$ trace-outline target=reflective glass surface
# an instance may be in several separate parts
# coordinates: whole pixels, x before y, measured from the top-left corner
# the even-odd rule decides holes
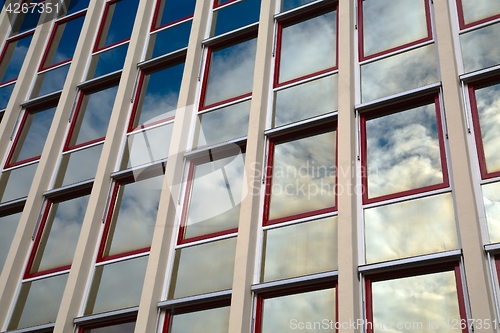
[[[453,271],[445,272],[381,281],[372,283],[372,299],[373,323],[393,323],[397,322],[410,324],[409,329],[400,331],[427,332],[432,331],[428,326],[429,322],[437,323],[438,331],[448,333],[457,332],[457,328],[452,328],[452,323],[457,320],[459,324],[461,320],[459,312],[455,275]],[[397,331],[387,325],[373,325],[374,333],[387,333]],[[450,325],[446,326],[447,320]]]
[[[103,256],[108,256],[149,247],[151,245],[151,241],[155,225],[163,179],[163,175],[120,186],[118,192],[114,209],[104,250]]]
[[[195,7],[196,0],[162,0],[159,7],[158,16],[156,20],[155,28],[161,27],[169,24],[189,17],[193,15]]]
[[[175,116],[178,100],[179,93],[184,67],[184,62],[153,73],[147,74],[144,77],[141,94],[136,111],[133,127],[135,127]]]
[[[32,34],[29,35],[14,41],[8,42],[5,47],[6,49],[1,60],[0,67],[0,82],[4,82],[12,80],[17,78],[22,66],[32,39]]]
[[[486,87],[475,90],[476,103],[478,115],[480,130],[482,145],[484,153],[484,159],[486,170],[488,173],[500,171],[500,89],[500,84],[496,84],[491,86]]]
[[[74,153],[64,154],[61,163],[58,174],[58,177],[54,188],[71,184],[95,178],[96,172],[103,145],[103,143],[92,147],[72,152]]]
[[[102,90],[91,93],[85,94],[78,110],[77,118],[71,121],[75,122],[71,136],[69,146],[73,146],[105,137],[111,115],[112,110],[118,88],[118,86],[113,86]]]
[[[256,43],[256,38],[219,49],[216,49],[212,52],[209,72],[206,81],[204,105],[208,105],[225,100],[246,94],[252,92],[253,77],[255,61]]]
[[[279,56],[279,82],[284,82],[316,72],[336,66],[336,25],[336,10],[328,13],[315,17],[306,20],[292,25],[284,26],[281,32],[281,45]]]
[[[22,198],[27,196],[31,186],[38,163],[34,163],[29,165],[3,172],[0,178],[0,184],[1,202],[5,202],[16,199]]]
[[[103,52],[93,55],[91,61],[90,67],[87,76],[87,80],[95,78],[121,70],[123,67],[126,55],[128,48],[128,43],[112,48]]]
[[[84,314],[93,314],[135,306],[139,304],[141,294],[148,260],[148,256],[141,257],[109,264],[96,267],[93,280]]]
[[[316,1],[314,0],[282,0],[281,9],[282,12],[285,11],[292,9],[311,2]]]
[[[273,123],[273,127],[277,127],[316,116],[338,110],[338,104],[337,96],[338,86],[338,77],[336,74],[311,81],[275,92]]]
[[[261,333],[290,332],[296,331],[301,332],[319,332],[323,330],[333,332],[335,331],[336,314],[336,295],[335,288],[320,290],[272,298],[267,298],[263,300],[262,315],[262,326]],[[313,322],[318,322],[324,324],[322,327],[314,326]],[[309,323],[311,327],[305,325]]]
[[[15,85],[14,83],[7,85],[0,88],[0,110],[4,109],[6,108],[11,96],[13,90]]]
[[[202,114],[198,116],[197,131],[197,147],[219,143],[247,136],[251,100],[243,102]],[[222,127],[224,130],[220,131]]]
[[[26,32],[29,30],[36,28],[39,21],[40,15],[38,10],[31,11],[32,7],[29,7],[30,11],[29,9],[26,13],[18,13],[14,20],[14,23],[10,35],[12,36]],[[37,0],[32,2],[38,2]],[[12,18],[11,21],[12,23]]]
[[[168,157],[170,143],[173,127],[173,123],[170,123],[163,126],[153,128],[148,130],[144,130],[135,134],[132,134],[127,137],[127,143],[124,149],[124,154],[122,159],[121,170],[157,161]]]
[[[443,179],[441,160],[441,150],[439,141],[435,103],[430,104],[375,118],[366,120],[367,159],[366,163],[368,175],[368,197],[371,198],[405,191],[442,183]]]
[[[403,0],[395,2],[391,0],[367,0],[362,1],[363,19],[363,39],[364,55],[366,56],[377,53],[413,42],[428,37],[425,0]]]
[[[33,98],[46,95],[54,92],[62,90],[69,70],[70,65],[69,63],[62,66],[37,75],[37,78],[31,94],[32,99]]]
[[[365,229],[366,262],[370,263],[413,256],[457,249],[458,245],[453,199],[450,193],[438,195],[411,200],[389,205],[366,209],[364,213]]]
[[[67,280],[69,274],[63,274],[29,282],[23,283],[14,310],[13,314],[8,326],[8,330],[18,329],[37,325],[55,322]]]
[[[187,217],[185,221],[184,238],[189,238],[236,228],[238,227],[240,208],[240,204],[245,193],[246,195],[246,188],[244,184],[244,154],[232,156],[206,163],[195,165],[191,182],[191,190]]]
[[[104,327],[89,329],[85,329],[84,328],[83,333],[134,333],[135,326],[135,322],[136,321],[132,322],[117,324],[111,325]]]
[[[71,0],[69,4],[69,7],[67,12],[66,15],[69,15],[77,12],[78,11],[85,9],[88,7],[90,0]]]
[[[496,0],[460,0],[462,7],[463,11],[464,23],[467,24],[488,18],[488,17],[500,14],[500,2]]]
[[[1,229],[0,236],[0,275],[2,270],[11,245],[13,239],[18,226],[18,224],[21,214],[21,212],[9,215],[0,217],[0,231]]]
[[[211,36],[217,36],[259,21],[260,9],[261,0],[242,0],[240,1],[236,1],[232,4],[215,11],[214,10],[212,23]]]
[[[184,248],[176,250],[172,279],[168,299],[178,298],[222,290],[231,289],[233,279],[234,263],[234,259],[236,247],[236,237]]]
[[[261,282],[264,282],[334,270],[337,269],[337,217],[332,217],[314,221],[301,223],[283,227],[271,229],[264,232],[264,245]]]
[[[376,61],[361,66],[361,77],[362,103],[383,97],[417,88],[430,84],[438,82],[439,78],[437,67],[435,48],[434,44],[425,46]]]
[[[336,151],[336,131],[333,131],[291,141],[276,144],[274,148],[274,154],[272,174],[272,185],[270,191],[269,220],[276,219],[335,206]]]
[[[228,332],[229,318],[229,313],[230,307],[222,307],[218,308],[205,310],[175,315],[173,316],[169,333],[188,333],[211,332],[217,332],[219,333]]]
[[[109,5],[106,17],[103,25],[100,31],[101,35],[99,37],[98,48],[100,49],[113,44],[129,39],[131,35],[136,13],[137,11],[139,0],[119,0]]]
[[[85,195],[77,198],[57,203],[53,203],[45,223],[40,241],[30,272],[33,273],[64,266],[71,265],[73,258],[88,202],[89,195]]]
[[[188,42],[190,34],[192,23],[191,19],[189,21],[179,24],[157,32],[151,35],[148,46],[148,52],[147,50],[146,60],[158,57],[160,56],[174,51],[188,46]]]
[[[86,16],[81,16],[72,20],[59,24],[54,35],[53,35],[50,48],[46,52],[45,59],[42,67],[45,68],[55,64],[64,62],[72,59],[84,20]]]
[[[465,33],[460,35],[460,40],[464,70],[466,73],[500,64],[500,45],[497,43],[491,43],[492,40],[498,40],[500,37],[500,23],[491,25]]]
[[[18,135],[18,140],[9,163],[13,163],[36,157],[41,155],[53,118],[56,108],[52,106],[52,108],[36,112],[29,112],[23,125],[24,125],[21,131]]]
[[[485,208],[489,234],[490,242],[493,243],[500,242],[500,182],[493,183],[482,185],[483,202]]]

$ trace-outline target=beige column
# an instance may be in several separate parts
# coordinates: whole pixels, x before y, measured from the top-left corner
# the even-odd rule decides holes
[[[360,318],[359,283],[357,271],[358,261],[358,229],[357,198],[355,194],[356,176],[355,165],[357,149],[356,144],[356,122],[354,110],[355,100],[355,61],[356,55],[354,41],[354,17],[355,13],[353,0],[339,0],[338,63],[339,68],[338,95],[338,186],[339,190],[338,203],[338,323],[345,323],[355,322]],[[349,326],[349,328],[340,328],[339,333],[352,333],[360,330],[354,329]]]
[[[455,181],[453,181],[459,231],[461,238],[464,262],[466,274],[467,287],[473,319],[492,320],[496,318],[492,299],[491,284],[489,278],[488,267],[482,241],[478,215],[476,198],[474,194],[473,174],[467,140],[467,130],[464,118],[463,106],[456,60],[454,55],[453,34],[451,27],[450,11],[448,6],[449,2],[445,0],[434,0],[436,28],[436,35],[442,81],[443,99],[449,138],[451,173]],[[488,330],[475,327],[475,332],[494,332],[493,328]]]
[[[135,332],[140,333],[147,333],[156,332],[156,324],[158,308],[157,303],[162,300],[163,289],[167,279],[166,274],[168,262],[173,248],[172,238],[178,227],[177,206],[181,188],[181,180],[184,167],[184,154],[188,148],[190,130],[193,113],[198,110],[193,106],[197,98],[198,76],[203,51],[201,46],[205,36],[206,25],[211,6],[211,1],[197,1],[191,31],[178,103],[169,151],[163,186],[150,253],[139,309],[136,325]]]

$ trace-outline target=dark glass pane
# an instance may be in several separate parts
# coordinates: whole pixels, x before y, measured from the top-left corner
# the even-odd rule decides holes
[[[500,242],[500,182],[493,183],[487,184],[481,186],[483,197],[483,202],[485,210],[488,227],[489,237],[491,243],[496,243]]]
[[[4,109],[6,108],[11,96],[13,90],[15,85],[15,83],[14,83],[7,85],[0,88],[0,110]]]
[[[106,51],[92,56],[90,67],[89,71],[87,75],[87,80],[95,78],[117,71],[121,70],[123,67],[128,48],[128,43],[117,47],[116,47]]]
[[[78,11],[85,9],[88,7],[90,0],[70,0],[69,5],[68,11],[67,11],[66,15],[69,15],[77,12]]]
[[[214,11],[211,36],[217,36],[259,21],[260,9],[261,0],[243,0],[241,1],[237,1],[233,4],[229,5],[218,10]]]
[[[1,79],[0,82],[4,82],[15,79],[18,77],[20,71],[29,48],[32,38],[33,34],[31,34],[20,39],[7,43],[5,51],[1,60],[0,69],[0,75]]]
[[[463,9],[464,23],[467,24],[472,23],[493,16],[500,14],[500,2],[496,0],[460,0]]]
[[[1,202],[5,202],[16,199],[22,198],[27,196],[31,186],[38,163],[34,163],[29,165],[3,172],[0,178],[0,184]]]
[[[221,307],[219,308],[199,311],[181,314],[174,314],[169,332],[170,333],[186,333],[215,332],[221,333],[228,332],[230,307]]]
[[[281,11],[283,12],[300,6],[314,1],[316,0],[282,0],[282,7]]]
[[[83,333],[134,333],[135,326],[135,322],[128,322],[130,323],[126,323],[111,325],[104,327],[89,329],[85,329],[84,328]]]
[[[55,92],[62,90],[69,70],[70,64],[67,64],[62,66],[48,71],[38,75],[36,80],[35,85],[32,91],[32,98],[46,95]]]
[[[147,54],[146,59],[150,59],[158,57],[162,55],[167,54],[176,50],[187,47],[191,29],[192,23],[191,19],[189,21],[179,24],[157,32],[152,34],[149,41],[149,45]]]
[[[40,16],[39,10],[34,10],[32,13],[31,9],[26,13],[18,13],[14,21],[13,28],[11,32],[11,36],[13,36],[27,31],[36,28],[39,20]],[[34,1],[32,0],[32,2],[36,2]],[[15,8],[17,7],[12,7]]]
[[[500,25],[498,22],[497,24],[489,25],[482,28],[470,31],[460,35],[460,39],[464,69],[466,73],[497,65],[500,64],[500,57],[498,57],[498,53],[500,50],[500,43],[491,43],[491,41],[500,39]]]
[[[0,217],[0,231],[1,229],[0,236],[0,275],[3,268],[7,256],[11,246],[11,244],[18,226],[18,223],[21,216],[21,212],[14,214]]]
[[[160,6],[157,17],[155,27],[156,28],[176,22],[185,18],[191,17],[194,13],[195,5],[197,0],[161,0]]]
[[[98,164],[102,149],[103,143],[92,147],[72,152],[74,153],[64,154],[61,163],[56,182],[54,188],[76,183],[94,178],[96,173]]]
[[[107,15],[104,22],[103,28],[98,44],[98,48],[100,49],[113,44],[130,39],[138,6],[139,0],[120,0],[110,4],[108,8]]]

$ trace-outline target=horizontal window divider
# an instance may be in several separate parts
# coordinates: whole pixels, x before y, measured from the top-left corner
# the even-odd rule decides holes
[[[408,268],[408,266],[414,267],[427,266],[438,263],[449,262],[459,259],[462,254],[462,250],[460,249],[442,252],[429,254],[406,258],[371,264],[366,264],[358,266],[358,271],[361,273],[377,273],[389,271],[398,270],[402,268]]]
[[[89,179],[91,180],[87,180],[72,184],[66,185],[62,187],[54,189],[49,190],[43,193],[44,197],[52,200],[68,196],[68,197],[73,194],[80,194],[80,192],[88,191],[89,193],[93,185],[94,179]]]
[[[139,308],[138,306],[131,307],[117,310],[116,310],[95,314],[78,317],[74,318],[73,323],[79,326],[88,325],[105,321],[107,322],[116,319],[120,319],[137,315]]]
[[[242,2],[244,0],[230,0],[230,1],[226,3],[221,5],[215,4],[213,10],[216,11],[223,8],[230,6],[230,5]]]
[[[440,92],[441,82],[438,82],[414,89],[385,97],[371,101],[355,105],[355,110],[357,110],[360,114],[369,111],[380,108],[402,103],[403,102],[412,100],[420,97],[429,96],[436,94]]]
[[[55,92],[45,95],[28,100],[22,103],[21,102],[21,107],[26,109],[31,107],[40,105],[56,101],[60,96],[62,92],[62,90],[60,90]]]
[[[189,21],[192,21],[193,17],[193,15],[190,15],[175,21],[172,23],[167,23],[157,28],[155,28],[151,29],[150,34],[150,35],[154,34],[158,32],[164,31],[170,28],[180,25]]]
[[[257,34],[258,22],[256,22],[243,27],[242,27],[220,35],[208,38],[202,41],[202,43],[205,47],[209,47],[217,44],[232,40],[243,35],[253,32]]]
[[[13,166],[7,167],[3,169],[3,172],[11,171],[16,169],[20,169],[20,168],[35,164],[39,162],[39,161],[38,157],[37,159],[31,160],[27,162],[22,164],[18,164]]]
[[[252,95],[251,94],[237,99],[231,100],[228,102],[221,104],[217,104],[216,106],[212,106],[201,110],[196,114],[200,115],[214,111],[223,108],[238,104],[252,99]]]
[[[97,85],[104,85],[113,81],[117,80],[121,77],[122,69],[121,69],[114,72],[95,78],[82,82],[81,83],[77,85],[77,88],[81,90],[85,90],[89,88],[91,88]]]
[[[104,266],[104,265],[116,263],[137,258],[147,256],[148,256],[150,252],[149,250],[147,251],[133,254],[115,258],[108,260],[105,259],[105,258],[100,261],[96,262],[95,267]]]
[[[25,197],[13,200],[2,203],[0,203],[0,212],[2,215],[6,214],[8,215],[11,211],[15,211],[16,212],[24,207],[26,199]]]
[[[145,172],[146,173],[145,177],[141,177],[140,179],[145,179],[150,173],[155,175],[157,170],[158,172],[160,168],[164,171],[166,166],[167,158],[165,158],[158,161],[153,162],[143,165],[128,169],[114,172],[111,174],[111,178],[116,181],[124,180],[128,178],[132,177],[137,173],[141,174]]]
[[[309,275],[286,279],[268,282],[255,284],[251,285],[251,290],[259,293],[279,290],[297,287],[305,285],[314,284],[323,282],[332,281],[336,280],[338,275],[338,271],[329,271],[331,272],[318,273]]]
[[[278,87],[273,88],[274,93],[275,92],[279,91],[296,86],[320,79],[328,76],[332,76],[338,73],[338,68],[336,68],[329,71],[321,73],[317,75],[313,76],[306,75],[305,78],[282,85]]]
[[[494,177],[483,179],[480,181],[480,185],[484,185],[494,183],[500,181],[500,177],[496,176],[498,177]]]
[[[117,48],[124,45],[129,43],[130,39],[131,38],[127,38],[127,39],[119,41],[115,43],[108,45],[101,47],[103,48],[94,49],[92,53],[92,56],[100,54],[112,49]]]
[[[44,279],[57,276],[62,275],[69,273],[70,269],[65,269],[60,271],[49,273],[50,274],[41,275],[24,279],[23,278],[22,283],[26,283]]]
[[[62,155],[66,155],[69,154],[86,149],[100,145],[104,143],[105,139],[106,138],[102,138],[98,141],[92,142],[88,144],[84,143],[78,145],[76,148],[72,147],[62,152]]]
[[[51,66],[44,68],[43,69],[38,71],[37,74],[38,75],[46,73],[52,70],[54,70],[65,66],[71,64],[72,60],[72,58],[68,59],[70,60],[66,60]]]
[[[280,223],[265,225],[261,228],[264,230],[274,229],[277,228],[289,226],[297,224],[305,223],[310,222],[321,219],[326,218],[338,216],[338,211],[333,211],[335,212],[331,212],[315,215],[309,216],[302,218],[292,220]]]
[[[404,53],[432,44],[434,44],[434,39],[427,40],[426,38],[426,40],[420,43],[415,44],[411,44],[410,46],[395,50],[387,53],[384,53],[381,55],[365,60],[359,62],[359,66],[361,67],[366,64],[378,61],[395,55]]]
[[[12,333],[45,333],[52,332],[54,327],[55,327],[55,323],[47,323],[45,324],[39,325],[31,327],[23,328],[14,330],[10,330],[7,332]],[[6,332],[8,331],[3,331]]]
[[[500,243],[495,243],[493,244],[488,244],[484,245],[484,247],[485,251],[489,253],[494,254],[500,253]]]
[[[385,200],[378,201],[363,205],[363,209],[366,209],[376,207],[383,206],[391,204],[396,203],[428,197],[445,193],[451,193],[452,191],[451,187],[447,185],[447,187],[413,194]]]
[[[488,20],[488,18],[486,18],[487,21],[465,28],[460,31],[460,34],[462,34],[475,30],[488,26],[493,25],[500,22],[500,18],[492,19],[493,20]]]
[[[203,294],[191,296],[175,299],[170,300],[166,300],[158,302],[158,309],[169,309],[177,307],[183,307],[191,305],[203,303],[216,301],[218,300],[230,298],[232,293],[232,289],[225,290]]]
[[[494,66],[472,72],[459,75],[460,80],[461,80],[465,83],[470,83],[484,79],[500,75],[500,65],[495,65],[497,66]]]
[[[209,146],[202,147],[197,149],[185,152],[184,157],[191,160],[199,157],[206,156],[207,153],[216,152],[221,152],[227,149],[231,149],[232,146],[236,145],[241,148],[246,145],[247,136]]]
[[[172,124],[174,122],[175,118],[176,117],[172,117],[168,118],[164,119],[166,120],[161,120],[153,122],[150,124],[146,123],[135,128],[129,132],[126,133],[127,136],[134,135],[141,133],[160,127],[164,126],[168,124]]]
[[[179,244],[175,246],[175,250],[200,245],[227,239],[235,237],[237,237],[237,231],[234,232],[210,238],[207,238],[195,241]]]
[[[301,16],[305,13],[311,10],[315,10],[324,6],[328,4],[332,4],[338,1],[339,0],[317,0],[312,2],[311,2],[292,9],[284,12],[279,13],[274,15],[274,19],[280,21],[295,17],[296,16]]]
[[[286,125],[270,129],[264,131],[265,137],[272,138],[291,133],[297,131],[301,131],[309,128],[318,126],[326,124],[330,122],[336,121],[338,115],[338,111],[337,110],[312,118]]]
[[[178,58],[184,57],[187,51],[187,47],[182,48],[161,56],[151,59],[140,62],[136,66],[142,70],[146,70],[150,68],[168,61],[175,60]]]

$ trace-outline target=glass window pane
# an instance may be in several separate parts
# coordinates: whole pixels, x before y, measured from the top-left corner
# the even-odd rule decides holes
[[[43,73],[37,75],[36,81],[32,91],[31,96],[33,98],[46,95],[54,92],[62,90],[69,70],[70,64],[65,65]]]
[[[56,107],[53,107],[48,109],[36,112],[32,112],[26,111],[27,114],[22,125],[22,129],[18,135],[12,155],[9,162],[10,164],[20,161],[22,161],[40,156],[44,147],[47,136],[52,122]]]
[[[8,326],[8,330],[18,329],[37,325],[55,322],[67,280],[69,274],[64,274],[30,282],[23,283],[20,292],[11,320]]]
[[[71,265],[87,206],[89,195],[80,197],[57,203],[53,203],[43,226],[43,230],[30,271],[31,274],[63,266]]]
[[[97,92],[84,94],[84,96],[79,107],[77,117],[72,120],[74,123],[71,135],[71,139],[68,146],[73,146],[103,138],[105,137],[118,88],[118,86],[113,86]]]
[[[494,183],[482,185],[483,201],[486,213],[490,242],[493,243],[500,242],[500,182],[496,182]]]
[[[147,248],[151,245],[151,241],[154,231],[162,186],[163,178],[163,174],[149,179],[138,181],[128,184],[120,185],[117,195],[112,217],[110,222],[109,231],[104,249],[103,257],[114,255],[140,249]]]
[[[68,7],[68,11],[67,11],[66,15],[69,15],[77,12],[78,11],[85,9],[88,7],[90,0],[71,0]]]
[[[500,135],[500,84],[496,84],[491,86],[486,87],[475,90],[476,103],[479,123],[479,129],[476,129],[480,132],[485,168],[488,173],[500,171],[500,147],[498,147]]]
[[[94,178],[96,173],[98,164],[102,149],[103,143],[95,146],[77,151],[68,154],[64,154],[61,163],[58,174],[58,177],[54,188],[76,183]]]
[[[365,102],[406,91],[425,86],[439,81],[436,58],[435,48],[434,44],[425,46],[396,55],[376,61],[361,66],[361,76],[362,102]]]
[[[370,0],[368,1],[362,1],[363,19],[363,39],[364,55],[366,56],[374,54],[411,43],[429,37],[427,24],[425,0],[403,0],[395,2],[391,0]]]
[[[267,298],[263,300],[262,312],[262,326],[261,333],[265,333],[288,332],[297,330],[299,332],[319,332],[322,330],[334,332],[336,319],[336,292],[335,288],[320,290],[272,298]],[[306,327],[306,323],[310,323],[311,327]],[[316,327],[314,327],[314,322],[317,322]]]
[[[121,167],[122,170],[146,164],[168,158],[170,142],[173,128],[173,123],[170,123],[163,126],[157,127],[139,132],[135,134],[130,134],[127,138],[127,143],[124,150]]]
[[[135,127],[175,116],[184,67],[184,63],[180,63],[173,66],[168,67],[156,72],[146,74],[142,83],[142,88],[132,127]]]
[[[292,9],[311,2],[316,1],[314,0],[282,0],[281,11],[282,12]]]
[[[464,23],[467,24],[488,18],[489,17],[500,14],[500,2],[496,0],[460,0],[459,2],[461,3],[463,11]]]
[[[0,231],[1,229],[0,236],[0,275],[6,260],[6,258],[10,249],[13,238],[17,229],[19,220],[21,216],[22,212],[9,215],[0,217]]]
[[[432,103],[388,115],[366,120],[367,160],[366,165],[368,173],[368,198],[376,197],[420,188],[442,183],[444,182],[441,160],[441,149],[440,145],[436,112],[436,105]]]
[[[500,64],[500,59],[497,54],[500,50],[500,44],[496,43],[491,43],[492,40],[498,40],[500,37],[500,25],[499,23],[491,25],[465,33],[460,35],[460,40],[464,69],[465,73],[482,69]]]
[[[188,42],[190,34],[192,23],[191,19],[188,21],[157,32],[151,35],[151,37],[149,41],[149,45],[146,57],[146,61],[147,60],[158,57],[188,46]]]
[[[10,201],[15,199],[19,199],[27,196],[31,186],[38,163],[34,163],[29,165],[3,172],[0,179],[0,184],[1,202],[5,202]]]
[[[336,150],[336,131],[332,131],[282,143],[277,143],[274,147],[274,153],[272,173],[272,182],[270,190],[269,220],[287,217],[302,213],[310,212],[335,206]]]
[[[127,52],[128,48],[128,43],[110,49],[92,56],[89,71],[87,75],[87,80],[88,80],[109,74],[117,71],[122,70]]]
[[[273,127],[277,127],[313,117],[337,110],[338,106],[337,94],[338,88],[338,77],[336,74],[304,83],[275,92],[275,96],[273,120]]]
[[[187,217],[185,221],[183,238],[189,238],[237,228],[239,220],[240,206],[243,196],[247,192],[243,184],[244,180],[244,154],[239,155],[232,156],[206,163],[195,165],[190,183],[191,187]]]
[[[16,79],[18,76],[29,48],[32,38],[32,34],[21,38],[14,41],[7,42],[2,57],[0,65],[0,82],[5,82]]]
[[[100,49],[122,41],[128,40],[131,35],[139,0],[119,0],[108,5],[104,23],[101,28],[98,45],[99,50]]]
[[[15,85],[14,83],[7,85],[0,88],[0,110],[4,109],[6,108],[11,96],[13,90]]]
[[[10,35],[12,36],[26,32],[31,29],[35,29],[39,21],[41,14],[36,10],[32,12],[33,7],[29,7],[29,10],[25,13],[18,13],[14,20],[14,24],[12,25],[12,29]],[[13,9],[17,9],[14,6]]]
[[[264,246],[262,266],[262,282],[270,281],[310,274],[329,271],[337,269],[337,217],[332,217],[314,221],[301,223],[283,227],[271,229],[264,232]]]
[[[125,308],[139,305],[148,259],[148,256],[141,257],[96,267],[90,293],[84,313],[85,315],[98,313]]]
[[[117,324],[111,325],[104,327],[88,329],[84,329],[82,333],[134,333],[136,322],[132,322]]]
[[[422,275],[383,281],[373,282],[371,286],[372,292],[373,323],[388,323],[397,321],[403,323],[409,323],[416,326],[411,327],[413,331],[428,331],[428,322],[438,322],[439,332],[452,333],[458,331],[445,323],[461,322],[455,276],[453,271],[445,272]],[[386,325],[373,325],[374,333],[387,333],[396,331]],[[418,326],[419,322],[423,326]]]
[[[236,248],[236,237],[184,248],[176,250],[175,257],[172,280],[168,298],[171,299],[217,291],[224,290],[232,288],[234,265],[234,256]]]
[[[181,314],[173,315],[172,322],[170,328],[169,333],[188,333],[211,332],[217,332],[219,333],[228,332],[229,320],[229,313],[230,307],[221,307],[219,308],[211,309]]]
[[[457,249],[458,245],[453,199],[450,193],[437,195],[368,209],[364,211],[365,229],[366,262],[370,263],[407,257]]]
[[[213,15],[211,36],[217,36],[259,21],[260,9],[261,0],[242,0],[223,8],[214,11]]]
[[[158,28],[181,20],[190,17],[194,14],[196,0],[162,0],[159,5],[158,16],[156,19],[154,28]]]
[[[281,32],[281,45],[279,56],[279,82],[286,82],[300,77],[336,66],[336,10],[322,15],[311,18],[295,24],[284,26]]]
[[[210,66],[206,83],[204,101],[204,105],[208,105],[225,100],[246,94],[252,91],[253,78],[256,48],[256,38],[250,40],[222,48],[213,50],[211,57]]]
[[[251,100],[249,100],[202,114],[198,116],[197,131],[197,142],[196,147],[211,145],[247,136]],[[220,131],[222,127],[224,130]]]

